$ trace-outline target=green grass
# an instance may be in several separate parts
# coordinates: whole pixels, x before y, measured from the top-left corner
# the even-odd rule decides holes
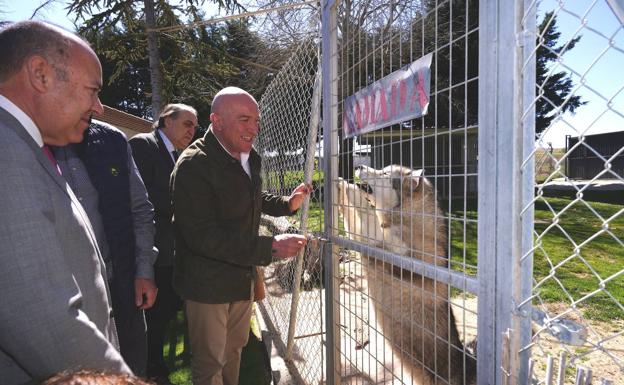
[[[275,187],[281,186],[281,178],[283,178],[283,189],[290,190],[294,188],[304,181],[304,171],[284,171],[282,176],[279,172],[271,172],[265,176],[263,181],[265,185],[269,184]],[[315,170],[312,175],[312,182],[315,186],[319,186],[323,184],[324,179],[324,175],[322,171]]]
[[[323,230],[324,212],[323,207],[317,201],[311,200],[308,215],[308,221],[307,226],[308,232],[320,232]]]
[[[536,203],[534,212],[536,237],[535,241],[542,245],[534,251],[534,277],[538,283],[537,292],[542,301],[548,303],[577,301],[600,288],[600,279],[604,280],[624,270],[624,247],[611,235],[603,234],[586,243],[575,256],[573,242],[580,245],[601,230],[603,223],[583,202],[577,202],[562,212],[572,201],[571,199],[548,197]],[[472,274],[476,274],[477,253],[477,212],[469,209],[466,213],[466,221],[462,211],[453,212],[450,221],[451,269]],[[604,291],[596,293],[577,305],[587,318],[605,321],[615,319],[624,319],[624,311],[618,306],[618,302],[624,306],[624,275],[614,278],[605,284]],[[620,205],[595,202],[585,202],[605,219],[618,214],[609,224],[609,228],[613,235],[624,242],[624,214]],[[551,227],[556,214],[561,212],[556,226]],[[606,292],[610,293],[615,299],[610,298]]]
[[[536,240],[542,246],[534,252],[534,275],[538,281],[546,277],[550,277],[540,284],[538,290],[541,299],[547,302],[576,301],[600,288],[600,279],[604,280],[624,269],[624,247],[610,235],[603,234],[586,243],[576,255],[572,241],[579,245],[587,241],[602,229],[603,222],[582,202],[578,202],[568,207],[573,200],[549,197],[535,204],[535,231],[541,236]],[[617,306],[617,302],[624,305],[624,276],[619,276],[606,283],[603,290],[582,302],[578,305],[588,318],[599,320],[624,319],[624,312]],[[619,213],[609,224],[609,228],[613,235],[620,240],[624,240],[624,213],[621,206],[596,202],[585,202],[605,219],[609,218]],[[558,212],[558,225],[552,226]],[[610,293],[615,299],[610,298],[605,291]]]
[[[164,355],[171,372],[169,379],[174,385],[192,385],[192,377],[190,359],[190,349],[185,341],[185,335],[186,327],[182,312],[179,311],[177,321],[170,326],[168,342],[164,346]],[[242,351],[239,385],[269,385],[271,382],[271,370],[264,344],[258,337],[260,333],[254,318],[252,318],[252,322],[249,341],[247,345]],[[171,346],[175,346],[175,353],[169,349]]]
[[[477,221],[477,214],[476,210],[468,210],[466,212],[460,211],[453,212],[450,218],[450,244],[451,248],[450,253],[450,265],[451,269],[475,276],[477,272]]]

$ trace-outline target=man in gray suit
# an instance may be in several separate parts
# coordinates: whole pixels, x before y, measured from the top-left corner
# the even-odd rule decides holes
[[[0,156],[1,177],[0,192],[0,383],[10,385],[38,381],[62,370],[92,369],[131,373],[118,351],[104,264],[89,220],[80,203],[63,178],[47,145],[61,146],[81,141],[92,115],[102,113],[103,108],[97,96],[102,83],[101,67],[98,58],[88,45],[76,36],[57,27],[41,22],[27,21],[8,25],[0,31]]]

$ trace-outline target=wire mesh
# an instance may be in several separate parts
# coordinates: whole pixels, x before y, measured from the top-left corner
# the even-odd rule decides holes
[[[601,379],[624,384],[624,223],[624,132],[607,133],[624,126],[624,78],[618,73],[624,60],[624,33],[621,1],[545,1],[529,4],[522,26],[529,24],[528,18],[537,17],[537,29],[523,28],[536,43],[535,49],[524,59],[525,63],[536,62],[537,68],[525,64],[523,72],[536,71],[535,91],[535,98],[524,106],[523,119],[535,119],[536,135],[535,150],[524,160],[523,169],[534,161],[536,169],[535,196],[523,211],[534,213],[533,248],[525,251],[524,264],[533,271],[533,288],[531,297],[523,300],[533,305],[533,333],[529,344],[521,349],[531,351],[531,375],[535,384],[586,384]]]
[[[340,236],[332,240],[342,248],[335,257],[341,261],[335,284],[339,286],[338,315],[341,337],[338,349],[340,378],[348,383],[445,384],[473,384],[476,379],[476,356],[465,345],[474,340],[476,333],[477,214],[476,210],[478,54],[478,3],[471,1],[393,1],[341,2],[338,11],[338,100],[341,101],[429,53],[433,53],[428,113],[422,117],[407,120],[351,139],[339,134],[339,149],[334,155],[338,164],[337,196],[332,203],[340,214],[338,228]],[[337,107],[341,121],[342,105]]]
[[[316,135],[308,136],[315,119],[318,125],[319,112],[312,109],[315,83],[318,67],[318,38],[309,38],[299,43],[289,59],[275,76],[260,101],[261,129],[256,146],[263,159],[262,173],[264,189],[278,195],[289,195],[294,188],[304,181],[306,159],[314,162],[308,182],[312,183],[313,190],[306,216],[295,219],[263,217],[263,232],[273,235],[288,232],[305,233],[313,235],[303,254],[303,264],[298,278],[296,273],[297,259],[276,261],[265,270],[265,282],[267,286],[267,296],[262,305],[283,346],[293,346],[290,359],[302,383],[317,383],[323,379],[323,338],[324,330],[323,319],[321,254],[323,245],[319,238],[322,228],[321,190],[322,174],[319,170],[322,159],[319,154]],[[292,330],[293,342],[287,341],[290,322],[295,316],[297,321]],[[293,296],[298,296],[298,302],[293,300]],[[300,282],[299,288],[294,287]]]

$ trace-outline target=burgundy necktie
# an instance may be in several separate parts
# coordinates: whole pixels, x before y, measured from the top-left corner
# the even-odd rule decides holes
[[[44,144],[42,148],[42,150],[44,153],[52,163],[54,167],[61,176],[62,174],[60,168],[54,156],[54,155],[50,149],[49,146]]]

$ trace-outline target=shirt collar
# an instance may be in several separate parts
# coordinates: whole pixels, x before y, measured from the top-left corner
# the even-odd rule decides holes
[[[176,150],[175,148],[167,136],[161,129],[157,129],[158,134],[159,134],[163,141],[167,149],[169,154],[171,154],[171,152]]]
[[[17,119],[22,126],[23,126],[39,147],[42,147],[44,144],[41,133],[36,125],[30,117],[25,113],[16,105],[6,97],[0,94],[0,107],[4,108],[8,112]]]
[[[245,152],[240,154],[241,159],[241,163],[245,164],[246,162],[247,164],[250,154],[249,152]]]

